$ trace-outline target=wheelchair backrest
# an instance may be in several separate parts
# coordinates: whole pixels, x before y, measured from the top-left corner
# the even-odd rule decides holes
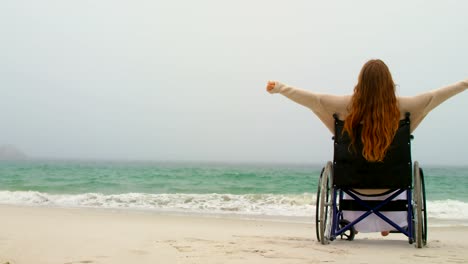
[[[412,181],[411,141],[409,112],[405,119],[400,121],[399,127],[391,145],[388,150],[384,159],[382,162],[368,162],[362,155],[363,144],[360,139],[362,127],[358,127],[356,134],[356,140],[354,148],[350,147],[351,140],[347,133],[343,133],[344,125],[344,121],[338,119],[337,115],[334,115],[335,121],[334,151],[333,174],[333,186],[340,188],[373,189],[389,189],[410,188]]]

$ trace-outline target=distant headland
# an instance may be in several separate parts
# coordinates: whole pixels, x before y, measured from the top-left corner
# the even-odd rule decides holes
[[[28,156],[16,147],[12,145],[0,145],[0,160],[24,160],[28,158]]]

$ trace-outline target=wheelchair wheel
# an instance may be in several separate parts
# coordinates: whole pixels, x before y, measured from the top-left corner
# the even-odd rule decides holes
[[[317,237],[318,241],[322,244],[328,244],[330,240],[332,224],[332,215],[333,211],[331,206],[332,204],[332,195],[333,191],[331,187],[332,179],[332,163],[328,162],[326,166],[323,170],[320,178],[319,185],[317,193],[316,206],[316,225]]]
[[[316,237],[319,243],[321,241],[320,234],[320,208],[321,182],[325,168],[322,168],[317,186],[316,201],[316,210],[315,214],[316,218]]]
[[[414,179],[413,202],[414,221],[415,225],[414,227],[415,233],[415,240],[417,248],[421,248],[426,244],[427,236],[427,228],[425,190],[423,175],[422,171],[423,170],[419,168],[419,164],[418,161],[414,162]]]
[[[426,202],[425,185],[423,172],[422,168],[419,168],[420,172],[422,188],[422,200],[423,198],[422,208],[423,214],[422,213],[423,220],[422,222],[423,226],[423,230],[422,228],[423,233],[422,238],[423,245],[426,245],[427,241],[427,219]]]
[[[354,227],[352,227],[346,231],[340,235],[340,236],[342,240],[346,240],[350,241],[354,240],[355,235],[356,231]],[[343,228],[350,223],[350,222],[344,219],[343,219],[339,221],[339,227],[342,228]]]

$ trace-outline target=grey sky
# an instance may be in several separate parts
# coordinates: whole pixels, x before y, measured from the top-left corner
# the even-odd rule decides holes
[[[268,95],[263,88],[267,80],[274,79],[314,91],[339,94],[351,93],[361,66],[368,59],[381,58],[388,64],[399,87],[399,95],[412,95],[468,78],[468,24],[466,17],[467,1],[279,1],[264,0],[246,1],[143,1],[89,0],[71,1],[26,1],[3,1],[0,5],[0,144],[14,144],[31,156],[61,158],[179,160],[254,161],[323,163],[332,158],[331,134],[310,111],[279,95]],[[424,164],[468,164],[466,108],[468,97],[466,91],[435,109],[415,132],[413,157]]]

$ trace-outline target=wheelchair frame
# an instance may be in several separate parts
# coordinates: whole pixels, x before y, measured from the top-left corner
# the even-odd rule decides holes
[[[425,189],[423,171],[419,166],[419,162],[415,161],[412,168],[410,142],[413,137],[409,133],[410,121],[408,112],[405,119],[400,122],[400,127],[386,156],[383,163],[373,163],[365,161],[362,155],[353,154],[349,147],[349,139],[346,134],[342,132],[344,123],[335,116],[335,134],[333,138],[335,145],[334,162],[329,161],[322,170],[319,180],[316,201],[316,234],[318,241],[322,244],[327,244],[339,237],[346,240],[353,240],[355,235],[354,225],[360,222],[373,213],[396,229],[391,233],[401,233],[407,236],[410,244],[415,243],[416,248],[422,248],[427,242],[427,223]],[[400,226],[383,214],[381,214],[396,204],[394,198],[406,191],[406,200],[403,206],[400,202],[398,211],[407,211],[407,226]],[[391,189],[387,193],[394,192],[383,200],[364,200],[358,197],[353,189]],[[351,222],[343,218],[343,197],[346,193],[359,210],[354,211],[365,211],[359,217]],[[359,150],[353,153],[362,153],[362,144],[357,146]],[[393,182],[395,173],[399,173],[396,181]],[[384,175],[383,179],[378,176]],[[376,177],[380,181],[375,181]]]

